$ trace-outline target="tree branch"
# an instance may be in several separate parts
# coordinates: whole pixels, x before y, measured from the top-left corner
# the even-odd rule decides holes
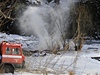
[[[5,15],[1,10],[0,8],[0,13],[5,19],[14,20],[16,19],[12,18],[11,18]]]

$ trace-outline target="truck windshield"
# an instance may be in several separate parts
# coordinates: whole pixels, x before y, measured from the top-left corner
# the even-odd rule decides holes
[[[18,48],[13,48],[12,50],[12,54],[20,54],[20,52]]]
[[[6,53],[7,55],[12,54],[20,54],[20,49],[18,48],[11,48],[7,47],[6,49]]]
[[[11,48],[7,47],[6,50],[6,54],[11,54]]]

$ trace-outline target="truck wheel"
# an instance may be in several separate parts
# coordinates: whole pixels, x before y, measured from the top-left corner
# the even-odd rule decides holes
[[[14,75],[14,68],[10,65],[4,65],[3,70],[4,73],[13,73]]]

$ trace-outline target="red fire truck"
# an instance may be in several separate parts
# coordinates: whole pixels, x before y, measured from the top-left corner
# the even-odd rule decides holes
[[[14,73],[14,70],[17,68],[23,68],[25,63],[25,56],[23,54],[22,49],[22,45],[20,43],[8,42],[2,41],[4,42],[0,43],[0,70],[4,73]]]

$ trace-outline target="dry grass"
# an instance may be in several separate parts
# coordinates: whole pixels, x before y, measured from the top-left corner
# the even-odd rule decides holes
[[[69,75],[75,75],[75,74],[71,69],[68,74]]]

